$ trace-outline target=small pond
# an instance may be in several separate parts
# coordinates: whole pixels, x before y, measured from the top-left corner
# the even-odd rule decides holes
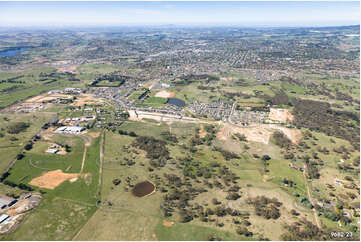
[[[170,104],[175,105],[179,107],[184,107],[186,105],[184,101],[180,99],[176,98],[168,98],[168,99],[167,103]]]

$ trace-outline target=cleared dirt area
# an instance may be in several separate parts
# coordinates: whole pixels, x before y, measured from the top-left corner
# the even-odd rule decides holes
[[[174,97],[174,92],[170,92],[163,90],[158,92],[155,94],[155,97],[170,98]]]
[[[77,173],[63,173],[60,169],[58,170],[50,171],[45,173],[39,177],[33,179],[28,183],[31,185],[39,187],[53,190],[54,189],[62,183],[67,180],[71,180],[74,181],[74,179],[78,178],[79,174]]]
[[[260,124],[252,126],[244,127],[236,127],[226,123],[224,125],[217,134],[217,138],[221,140],[226,140],[232,136],[233,134],[238,133],[242,134],[246,136],[247,140],[267,144],[269,143],[269,140],[273,133],[275,129],[279,130],[285,134],[292,142],[292,143],[297,144],[302,138],[302,134],[300,130],[287,128],[281,126],[275,125]]]
[[[284,123],[289,123],[293,121],[294,117],[292,113],[289,110],[285,109],[281,109],[271,108],[270,110],[269,119],[276,121],[278,121]]]
[[[195,118],[186,117],[182,117],[175,115],[167,114],[155,113],[151,112],[139,111],[129,110],[129,115],[130,115],[129,119],[135,121],[141,121],[143,118],[157,120],[155,121],[174,122],[179,122],[198,123],[202,123],[200,122],[207,123],[204,121],[202,121]]]
[[[132,194],[137,197],[143,197],[152,194],[155,190],[155,185],[152,183],[148,181],[143,181],[145,182],[141,182],[135,185],[132,191]]]
[[[83,106],[85,104],[100,104],[105,102],[102,99],[94,97],[92,94],[83,94],[79,96],[78,96],[76,100],[72,103],[72,105],[77,106]]]
[[[270,128],[277,129],[284,133],[287,137],[288,138],[290,139],[293,144],[297,144],[301,141],[302,137],[302,132],[300,130],[296,129],[287,128],[275,125],[270,125]]]
[[[72,97],[71,95],[59,94],[53,94],[49,95],[39,95],[31,98],[25,101],[25,103],[35,103],[48,102],[54,100],[56,100],[58,98],[71,99]]]
[[[162,226],[169,227],[170,227],[174,225],[174,222],[171,222],[163,220],[162,224],[164,225]]]
[[[78,66],[76,65],[72,65],[74,66],[61,67],[57,68],[57,71],[61,72],[66,71],[76,71],[76,70]]]
[[[247,140],[263,143],[268,144],[270,137],[272,134],[272,132],[265,128],[260,125],[259,125],[252,127],[247,127],[243,128],[239,127],[235,127],[227,123],[224,124],[224,125],[217,134],[217,138],[221,140],[225,140],[231,137],[233,134],[238,133],[242,134],[246,136]]]

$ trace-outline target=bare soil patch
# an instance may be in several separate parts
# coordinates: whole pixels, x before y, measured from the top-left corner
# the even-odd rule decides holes
[[[277,121],[284,123],[289,123],[293,121],[294,117],[292,113],[289,110],[285,109],[281,109],[271,108],[270,110],[269,119]]]
[[[137,116],[134,110],[130,110],[128,111],[130,116],[129,115],[129,120],[135,121],[139,121],[144,122],[141,117],[137,117]]]
[[[25,101],[25,103],[33,103],[50,102],[48,101],[56,100],[58,98],[62,98],[71,99],[72,97],[71,95],[61,94],[52,94],[50,95],[39,95],[31,98]]]
[[[92,94],[82,94],[81,96],[77,97],[77,98],[72,104],[72,105],[77,106],[83,106],[85,104],[100,104],[105,102],[102,99],[94,97]]]
[[[171,222],[163,220],[162,224],[164,225],[162,226],[169,227],[170,227],[174,225],[174,222]]]
[[[174,93],[172,92],[170,92],[164,90],[157,92],[155,95],[155,97],[169,98],[174,97]]]
[[[148,181],[143,181],[145,182],[141,182],[135,185],[132,191],[133,196],[142,197],[152,194],[155,190],[155,185],[152,183]]]
[[[226,123],[224,125],[217,134],[217,138],[221,140],[226,140],[230,138],[233,134],[238,133],[245,135],[246,139],[250,141],[258,142],[268,144],[274,129],[280,130],[282,132],[290,139],[293,144],[298,144],[302,138],[302,134],[300,130],[283,127],[278,125],[268,124],[260,124],[252,126],[244,127],[236,127]]]
[[[72,65],[74,66],[61,67],[57,68],[57,71],[61,72],[64,71],[76,71],[76,70],[78,66],[76,65]]]
[[[267,144],[269,143],[269,139],[271,136],[272,132],[267,129],[263,126],[259,125],[251,127],[243,127],[245,128],[231,126],[230,124],[226,123],[223,128],[221,128],[220,132],[217,133],[217,138],[221,140],[225,140],[232,136],[233,134],[238,133],[245,135],[246,139],[252,141],[259,142]]]
[[[62,183],[67,180],[72,180],[70,179],[78,178],[79,174],[77,173],[63,173],[60,169],[58,170],[50,171],[45,173],[39,177],[33,179],[28,183],[31,185],[39,187],[53,190],[54,189]]]
[[[203,125],[201,125],[200,128],[199,132],[199,136],[200,138],[204,138],[205,137],[207,133],[204,129]]]

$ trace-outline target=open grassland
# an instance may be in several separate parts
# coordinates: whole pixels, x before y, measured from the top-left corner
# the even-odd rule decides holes
[[[166,104],[168,99],[167,98],[157,97],[152,96],[152,97],[147,98],[143,103],[138,104],[139,106],[152,107],[157,108],[162,107]]]
[[[116,71],[120,69],[120,66],[115,65],[111,64],[85,64],[87,65],[82,65],[76,70],[81,74],[105,74],[110,73]]]
[[[32,138],[35,133],[39,131],[42,126],[51,119],[53,115],[48,113],[37,113],[35,114],[0,114],[0,133],[2,134],[0,138],[0,148],[1,158],[0,167],[0,171],[4,171],[15,158],[17,154],[21,152],[28,141]],[[22,131],[16,134],[12,134],[8,133],[9,127],[19,122],[23,122],[29,124],[29,127]]]
[[[123,122],[125,123],[118,128],[122,130],[129,132],[134,132],[138,135],[145,136],[153,136],[157,138],[161,137],[161,133],[168,130],[168,126],[166,123],[162,122],[144,122],[130,121]]]
[[[24,215],[24,220],[21,225],[16,231],[1,238],[3,240],[32,240],[36,241],[47,240],[71,240],[75,234],[95,211],[95,207],[93,206],[66,200],[59,197],[60,198],[49,199],[45,198],[36,210]]]
[[[164,241],[190,241],[188,240],[195,241],[200,241],[209,240],[209,238],[222,238],[223,240],[238,241],[243,240],[241,241],[253,240],[250,238],[242,237],[230,232],[226,232],[218,229],[215,229],[198,225],[188,224],[177,224],[173,226],[169,227],[165,227],[162,223],[159,223],[156,228],[155,232],[157,240]]]

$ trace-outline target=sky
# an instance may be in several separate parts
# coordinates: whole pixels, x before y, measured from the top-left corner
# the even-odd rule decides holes
[[[254,27],[279,27],[285,26],[289,27],[306,26],[335,26],[360,24],[360,1],[348,2],[268,2],[176,2],[171,2],[0,2],[0,27],[19,26],[17,27],[40,26],[108,26],[137,25],[163,25],[167,24],[180,25],[234,25]]]

